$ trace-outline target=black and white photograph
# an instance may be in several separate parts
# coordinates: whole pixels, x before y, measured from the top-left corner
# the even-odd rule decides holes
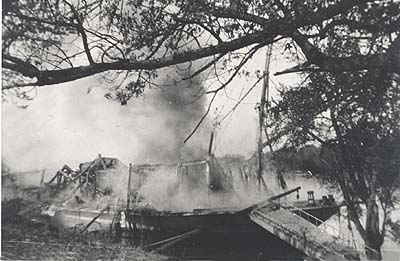
[[[95,260],[170,261],[365,260],[400,260],[400,0],[22,0],[1,0],[2,53],[1,155],[1,260]]]

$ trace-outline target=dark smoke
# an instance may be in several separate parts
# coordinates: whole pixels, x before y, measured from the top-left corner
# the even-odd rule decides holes
[[[145,100],[146,106],[155,109],[154,113],[159,115],[152,115],[152,121],[162,121],[164,129],[154,136],[152,140],[148,140],[148,148],[158,148],[157,151],[147,150],[147,154],[160,153],[159,157],[163,162],[174,163],[180,160],[192,160],[203,159],[207,157],[206,150],[211,129],[211,125],[209,120],[205,120],[192,138],[186,143],[184,143],[185,138],[190,134],[206,111],[207,101],[206,95],[201,95],[204,91],[204,86],[199,78],[195,78],[182,81],[181,78],[187,75],[180,75],[176,68],[171,68],[162,75],[157,81],[160,86],[158,90],[153,91]],[[160,140],[167,141],[167,144],[162,149],[158,144]]]

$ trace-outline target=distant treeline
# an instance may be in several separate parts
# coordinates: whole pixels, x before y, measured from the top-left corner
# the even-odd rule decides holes
[[[314,145],[307,145],[299,149],[282,149],[275,151],[273,157],[270,152],[264,153],[264,163],[265,168],[271,168],[272,166],[279,167],[281,171],[285,172],[302,171],[306,172],[309,171],[314,175],[319,176],[324,176],[332,164],[331,160],[332,158],[329,151],[321,147],[318,147]],[[254,155],[249,159],[242,155],[234,154],[227,154],[219,158],[222,165],[232,167],[245,164],[256,167],[256,158]]]

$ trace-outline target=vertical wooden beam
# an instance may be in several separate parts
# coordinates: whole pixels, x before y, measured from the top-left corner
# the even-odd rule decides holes
[[[208,156],[211,156],[212,154],[213,139],[214,137],[214,131],[212,131],[211,134],[209,144]]]
[[[262,158],[263,153],[262,152],[263,147],[262,136],[264,125],[265,110],[266,98],[267,88],[269,94],[269,70],[270,60],[272,48],[272,44],[271,43],[268,47],[266,55],[266,61],[264,75],[263,87],[262,89],[260,102],[259,115],[259,122],[258,139],[257,160],[258,166],[257,172],[258,186],[258,190],[261,191],[261,179],[263,167]]]
[[[245,169],[245,168],[244,166],[241,170],[242,176],[243,174],[244,184],[246,192],[249,190],[249,178],[247,173]]]
[[[105,170],[107,169],[107,167],[105,163],[102,158],[102,155],[100,154],[98,154],[98,160],[100,163],[104,171]]]
[[[94,173],[93,180],[94,180],[93,185],[93,198],[97,193],[97,175],[98,174]]]
[[[127,209],[126,213],[128,213],[129,209],[130,201],[130,192],[131,176],[132,169],[132,165],[130,162],[129,167],[128,179],[127,192],[127,205],[126,209]]]
[[[43,185],[44,181],[44,177],[46,170],[47,169],[43,169],[41,177],[40,185]]]
[[[210,206],[210,202],[211,184],[210,169],[210,165],[209,161],[210,157],[206,160],[205,166],[206,164],[206,177],[207,195],[207,205],[208,207]],[[212,139],[213,135],[211,135],[210,147],[211,145],[212,147]]]
[[[240,167],[238,168],[239,176],[240,180],[243,185],[245,184],[244,181],[243,173],[242,172]]]
[[[184,187],[184,191],[186,192],[190,191],[188,189],[189,181],[188,183],[189,176],[189,172],[188,167],[189,166],[185,165],[185,176],[184,183],[188,184],[187,185],[185,189]]]
[[[89,178],[90,172],[87,172],[86,175],[86,188],[88,188],[89,184]]]
[[[182,174],[183,176],[182,169],[182,165],[180,161],[177,165],[176,170],[176,176],[179,183],[178,189],[179,189],[180,194],[183,194],[183,181]]]

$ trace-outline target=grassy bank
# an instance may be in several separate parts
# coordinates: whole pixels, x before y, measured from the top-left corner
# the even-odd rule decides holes
[[[139,249],[122,247],[106,239],[100,242],[95,242],[90,239],[90,235],[78,233],[72,229],[61,229],[50,224],[50,218],[41,214],[40,206],[31,202],[19,199],[13,199],[6,201],[2,201],[1,251],[1,259],[6,260],[147,260],[151,261],[166,260],[166,258],[157,254],[145,252]]]

